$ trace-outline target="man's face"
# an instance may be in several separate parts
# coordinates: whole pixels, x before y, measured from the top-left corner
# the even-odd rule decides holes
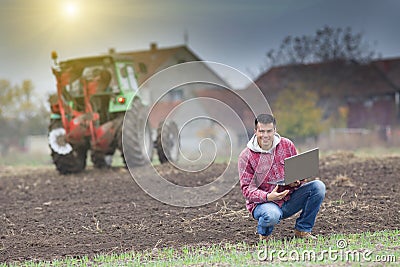
[[[264,124],[262,123],[258,123],[255,132],[259,146],[264,150],[269,150],[272,146],[274,138],[275,130],[273,123]]]

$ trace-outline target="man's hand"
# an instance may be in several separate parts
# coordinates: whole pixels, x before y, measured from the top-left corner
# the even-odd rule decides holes
[[[302,184],[301,183],[299,180],[296,181],[288,185],[290,187],[296,187]]]
[[[283,199],[289,192],[289,190],[285,190],[281,192],[278,192],[279,185],[275,185],[277,186],[273,189],[273,191],[267,194],[267,200],[270,201],[275,201]]]

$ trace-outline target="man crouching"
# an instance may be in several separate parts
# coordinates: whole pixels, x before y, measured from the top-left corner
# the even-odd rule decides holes
[[[261,240],[268,240],[275,226],[281,220],[289,217],[301,210],[301,215],[297,218],[295,226],[295,236],[300,238],[313,239],[317,238],[310,234],[322,202],[325,196],[325,186],[323,182],[319,180],[315,180],[310,182],[302,181],[297,181],[287,186],[281,186],[268,183],[270,182],[284,179],[284,159],[296,155],[297,151],[295,146],[292,141],[279,135],[276,131],[276,120],[271,114],[260,114],[255,120],[255,133],[239,156],[238,165],[240,182],[242,193],[246,200],[246,207],[252,215],[258,222],[257,231]]]

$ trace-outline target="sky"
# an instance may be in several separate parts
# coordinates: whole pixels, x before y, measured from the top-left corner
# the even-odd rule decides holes
[[[160,48],[183,45],[186,31],[188,38],[188,47],[201,59],[221,63],[237,69],[252,78],[256,77],[265,63],[267,50],[278,48],[284,37],[290,35],[294,36],[311,35],[326,25],[333,27],[351,27],[354,33],[362,33],[365,41],[374,44],[372,48],[384,58],[400,57],[400,1],[396,0],[302,0],[120,0],[0,0],[0,79],[7,79],[13,84],[21,84],[23,80],[28,79],[32,81],[38,95],[44,98],[50,93],[55,91],[55,81],[51,71],[52,62],[50,57],[51,51],[56,50],[61,60],[84,56],[92,56],[105,53],[111,48],[121,51],[132,51],[148,49],[151,42],[156,42]],[[246,86],[234,77],[223,77],[235,88]]]

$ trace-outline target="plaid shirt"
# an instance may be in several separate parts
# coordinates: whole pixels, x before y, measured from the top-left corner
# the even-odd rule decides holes
[[[279,181],[284,179],[284,159],[297,154],[297,151],[292,141],[286,138],[282,137],[279,143],[277,144],[272,153],[262,153],[253,151],[247,147],[240,154],[238,162],[238,167],[241,190],[243,195],[246,200],[246,207],[250,213],[252,213],[257,204],[263,203],[267,202],[267,194],[271,192],[275,187],[276,185],[267,183],[271,181]],[[287,187],[282,189],[288,189],[291,191],[281,200],[275,201],[273,202],[281,207],[283,203],[289,199],[291,194],[296,188]]]

